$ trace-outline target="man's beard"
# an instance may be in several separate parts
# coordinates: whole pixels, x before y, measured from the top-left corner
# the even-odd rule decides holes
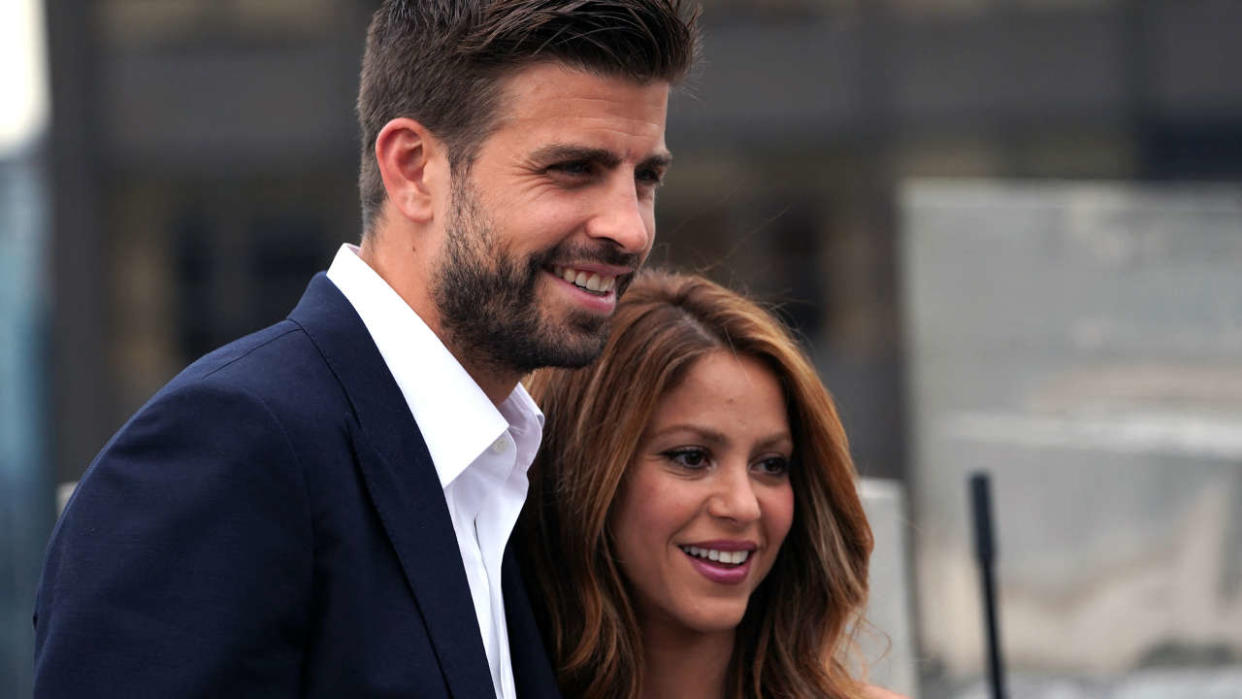
[[[454,186],[452,218],[448,221],[442,261],[432,281],[432,291],[448,348],[465,362],[524,374],[541,367],[581,367],[593,361],[601,352],[608,338],[609,318],[575,309],[562,319],[545,317],[538,304],[537,290],[540,278],[551,264],[595,262],[635,268],[642,262],[641,256],[625,253],[603,240],[598,248],[573,247],[562,244],[519,261],[507,253],[484,214],[465,176],[457,177],[462,186]],[[615,292],[619,299],[631,277],[618,278]]]

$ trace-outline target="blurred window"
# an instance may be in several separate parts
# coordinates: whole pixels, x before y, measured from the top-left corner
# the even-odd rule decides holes
[[[43,548],[53,519],[51,490],[45,452],[46,423],[43,409],[48,375],[44,339],[48,308],[45,247],[48,209],[43,146],[49,113],[43,5],[40,0],[6,0],[0,4],[0,92],[4,101],[0,113],[0,398],[0,523],[0,641],[0,696],[31,696],[33,635],[30,618]]]
[[[1122,0],[704,0],[702,4],[707,18],[711,21],[728,20],[735,17],[758,18],[779,18],[783,16],[849,16],[858,14],[868,9],[885,8],[901,16],[922,16],[969,15],[1009,8],[1056,11],[1115,6]]]
[[[329,35],[335,27],[337,0],[105,0],[99,4],[102,33],[106,40],[125,46],[183,42],[188,39],[276,39],[321,37]]]
[[[800,17],[820,15],[853,14],[860,10],[862,3],[875,0],[702,0],[705,15],[710,21],[727,20],[733,17],[762,18],[766,17],[777,18],[784,16],[795,16]]]

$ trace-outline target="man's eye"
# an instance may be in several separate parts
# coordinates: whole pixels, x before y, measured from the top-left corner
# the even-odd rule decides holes
[[[547,170],[555,173],[572,176],[584,176],[592,174],[592,167],[590,163],[586,161],[568,161],[570,162],[558,163],[551,166]]]
[[[663,453],[664,457],[684,467],[692,469],[699,469],[705,467],[708,462],[708,455],[706,451],[700,448],[680,448],[667,451]]]
[[[648,186],[658,187],[662,183],[663,175],[663,171],[653,168],[644,168],[636,171],[635,175],[638,182]]]

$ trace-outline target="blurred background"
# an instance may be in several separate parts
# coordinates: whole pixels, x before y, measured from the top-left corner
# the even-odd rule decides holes
[[[995,490],[1002,640],[1013,697],[1242,697],[1242,82],[1242,3],[1231,0],[704,0],[704,64],[672,104],[667,138],[677,162],[659,199],[656,260],[698,270],[773,302],[803,337],[842,411],[878,530],[872,619],[888,636],[875,663],[876,680],[926,699],[986,696],[983,626],[966,499],[966,474],[987,469]],[[342,242],[358,239],[357,135],[352,111],[365,26],[377,0],[4,0],[0,13],[0,697],[30,694],[32,596],[60,485],[73,483],[123,420],[189,361],[224,342],[281,319]]]

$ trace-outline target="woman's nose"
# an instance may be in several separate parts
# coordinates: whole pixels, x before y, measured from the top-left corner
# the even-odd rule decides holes
[[[760,504],[747,468],[721,468],[718,484],[708,504],[708,511],[712,516],[741,523],[749,523],[758,519],[761,514]]]

